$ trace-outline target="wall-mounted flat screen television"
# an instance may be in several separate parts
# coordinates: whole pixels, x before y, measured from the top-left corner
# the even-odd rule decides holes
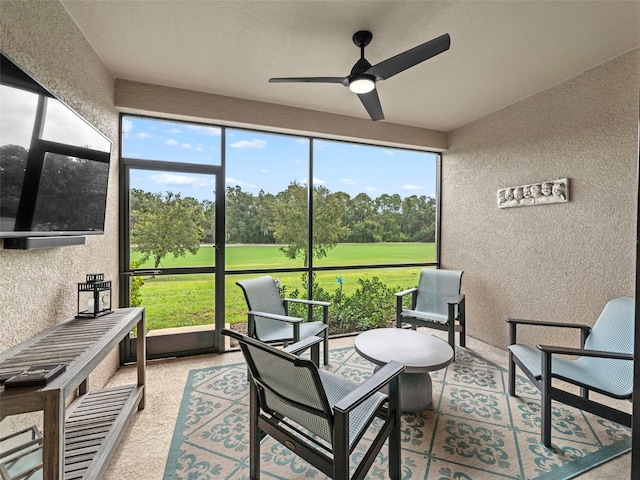
[[[107,138],[33,79],[2,52],[0,68],[0,238],[82,235],[104,233],[104,228],[111,143]]]

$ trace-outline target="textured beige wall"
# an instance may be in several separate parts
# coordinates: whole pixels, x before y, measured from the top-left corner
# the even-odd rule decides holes
[[[447,134],[443,132],[382,122],[373,122],[367,119],[351,117],[230,97],[117,79],[115,94],[115,104],[121,111],[167,116],[192,120],[211,121],[226,125],[258,128],[283,133],[312,134],[328,138],[357,141],[364,141],[387,146],[410,146],[414,148],[437,151],[441,151],[447,148]]]
[[[105,236],[87,236],[87,245],[28,251],[0,250],[0,351],[4,351],[54,324],[74,315],[76,311],[77,283],[85,280],[86,273],[100,272],[113,281],[114,302],[118,300],[118,195],[117,140],[118,118],[113,102],[114,80],[84,38],[58,1],[25,1],[1,0],[0,5],[0,48],[36,79],[95,126],[113,142]],[[117,367],[117,352],[113,351],[91,378],[92,386],[104,384]],[[0,425],[3,429],[11,420]]]
[[[462,290],[467,296],[467,316],[470,335],[504,349],[508,342],[508,331],[504,321],[507,316],[592,324],[608,299],[622,295],[634,296],[635,274],[635,246],[640,66],[640,51],[636,50],[599,66],[560,84],[450,133],[449,150],[443,155],[442,218],[442,263],[444,268],[464,269]],[[570,178],[570,203],[500,209],[496,208],[496,193],[499,188],[533,183],[563,177]],[[522,331],[524,341],[534,344],[562,341],[551,329]]]

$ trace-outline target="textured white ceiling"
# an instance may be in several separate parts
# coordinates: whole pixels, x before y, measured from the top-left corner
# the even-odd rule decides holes
[[[340,84],[268,84],[269,77],[308,76],[347,76],[360,54],[351,39],[354,32],[365,29],[373,32],[373,40],[364,53],[372,65],[447,32],[452,37],[450,50],[376,85],[387,122],[445,131],[452,130],[640,46],[640,1],[335,1],[91,0],[60,0],[114,77],[365,118],[369,117],[356,96]]]

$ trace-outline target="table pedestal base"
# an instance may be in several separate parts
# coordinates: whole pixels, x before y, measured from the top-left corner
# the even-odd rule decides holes
[[[400,392],[401,396],[400,405],[402,412],[416,412],[424,410],[432,404],[432,382],[429,373],[424,373],[404,373],[400,375]]]
[[[430,406],[432,402],[432,382],[429,373],[426,372],[422,373],[402,373],[399,378],[400,397],[400,406],[402,412],[416,412],[424,410]],[[381,367],[376,367],[376,371]],[[388,391],[385,387],[384,392]]]

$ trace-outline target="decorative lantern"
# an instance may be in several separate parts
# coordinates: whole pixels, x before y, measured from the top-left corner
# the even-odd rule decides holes
[[[78,283],[78,309],[77,317],[82,317],[95,318],[112,312],[111,287],[111,281],[104,281],[104,274],[86,274],[86,282]]]

